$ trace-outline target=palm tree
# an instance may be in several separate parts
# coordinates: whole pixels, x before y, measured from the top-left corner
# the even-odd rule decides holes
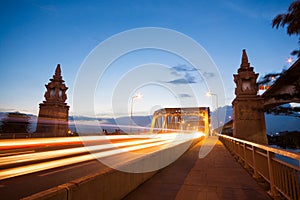
[[[283,26],[287,25],[287,31],[288,35],[299,35],[300,33],[300,0],[295,0],[295,1],[291,3],[286,14],[280,14],[275,17],[272,22],[272,27],[277,29],[280,27],[278,26],[285,27]],[[290,54],[299,56],[300,58],[300,47],[299,50],[295,50]],[[299,40],[298,44],[300,45],[300,37]]]

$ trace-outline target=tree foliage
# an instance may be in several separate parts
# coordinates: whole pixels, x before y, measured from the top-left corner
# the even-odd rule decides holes
[[[288,131],[284,131],[272,136],[268,135],[269,146],[270,145],[277,145],[283,148],[298,149],[300,149],[300,138],[299,136],[300,132],[298,131],[294,131],[290,132]]]
[[[279,73],[270,73],[266,74],[263,78],[262,76],[257,83],[259,86],[262,85],[271,85],[283,74],[285,74],[283,73],[287,70],[283,69],[285,70],[281,70],[283,71]]]
[[[29,126],[30,122],[29,121],[30,117],[25,114],[17,112],[12,112],[14,113],[8,113],[6,117],[2,119],[2,122],[0,130],[4,133],[28,133],[29,131]]]
[[[266,110],[267,115],[268,114],[281,115],[289,116],[298,117],[300,118],[300,107],[296,106],[279,106]],[[269,86],[273,85],[278,78],[284,74],[286,70],[284,69],[279,73],[270,73],[265,75],[264,77],[260,78],[258,82],[256,83],[260,86]],[[277,94],[273,96],[276,100],[281,100],[279,99],[286,100],[290,100],[296,98],[300,98],[300,90],[299,85],[296,84],[295,86],[295,90],[296,92],[292,94],[287,93],[285,94]]]
[[[300,118],[300,107],[293,107],[289,106],[289,107],[282,106],[278,106],[274,108],[272,108],[266,111],[267,114],[281,115],[297,117]]]
[[[273,19],[272,23],[272,27],[277,29],[280,27],[284,28],[286,25],[287,29],[287,34],[290,35],[299,35],[300,33],[300,0],[294,0],[290,5],[287,11],[288,12],[283,14],[279,14]],[[296,117],[300,117],[300,107],[282,106],[278,106],[276,107],[271,109],[267,111],[267,113],[271,113],[277,115],[287,115]],[[260,85],[272,85],[280,76],[284,74],[284,70],[280,73],[271,73],[264,76],[258,83]],[[291,99],[295,97],[299,98],[299,90],[298,85],[295,85],[296,89],[296,93],[292,95],[282,94],[284,95],[278,95],[274,98],[279,99]],[[291,52],[291,56],[292,55],[300,57],[300,36],[299,39],[299,43],[298,41],[299,49]]]
[[[272,27],[275,27],[277,30],[280,26],[283,27],[287,26],[287,31],[288,35],[299,35],[300,33],[300,0],[295,0],[295,1],[291,3],[288,9],[288,12],[284,14],[279,14],[273,19],[272,23]],[[299,56],[300,58],[300,37],[298,42],[299,46],[299,50],[295,50],[290,54]]]
[[[297,36],[300,32],[300,0],[295,0],[297,1],[292,2],[288,9],[288,13],[284,14],[280,14],[275,17],[272,22],[272,26],[278,28],[279,26],[284,27],[286,24],[287,26],[287,33],[290,35],[296,34]]]

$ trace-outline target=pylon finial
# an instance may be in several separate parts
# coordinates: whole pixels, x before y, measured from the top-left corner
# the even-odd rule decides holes
[[[248,57],[245,49],[243,49],[242,54],[242,58],[240,67],[243,68],[249,68],[250,67],[250,63],[248,61]]]

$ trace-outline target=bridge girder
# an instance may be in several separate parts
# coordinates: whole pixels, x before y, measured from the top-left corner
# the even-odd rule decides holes
[[[300,59],[298,59],[283,75],[278,78],[272,86],[261,95],[264,99],[264,109],[267,110],[274,107],[287,103],[300,103]]]
[[[184,131],[190,126],[198,130],[202,128],[204,133],[208,133],[209,131],[210,117],[210,112],[208,107],[189,107],[187,108],[165,108],[155,111],[153,115],[151,127],[151,130],[160,132],[179,131]],[[189,120],[185,122],[185,119]]]

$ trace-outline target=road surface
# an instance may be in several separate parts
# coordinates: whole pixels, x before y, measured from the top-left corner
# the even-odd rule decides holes
[[[101,163],[97,158],[108,158],[113,159],[120,164],[128,162],[141,157],[150,152],[155,152],[165,148],[166,146],[177,145],[175,141],[176,134],[167,134],[169,135],[160,134],[160,136],[123,135],[115,136],[99,136],[85,137],[83,142],[81,137],[29,139],[4,140],[0,141],[0,195],[2,200],[10,199],[18,199],[71,181],[91,174],[100,172],[109,167]],[[134,152],[129,156],[124,152]]]

